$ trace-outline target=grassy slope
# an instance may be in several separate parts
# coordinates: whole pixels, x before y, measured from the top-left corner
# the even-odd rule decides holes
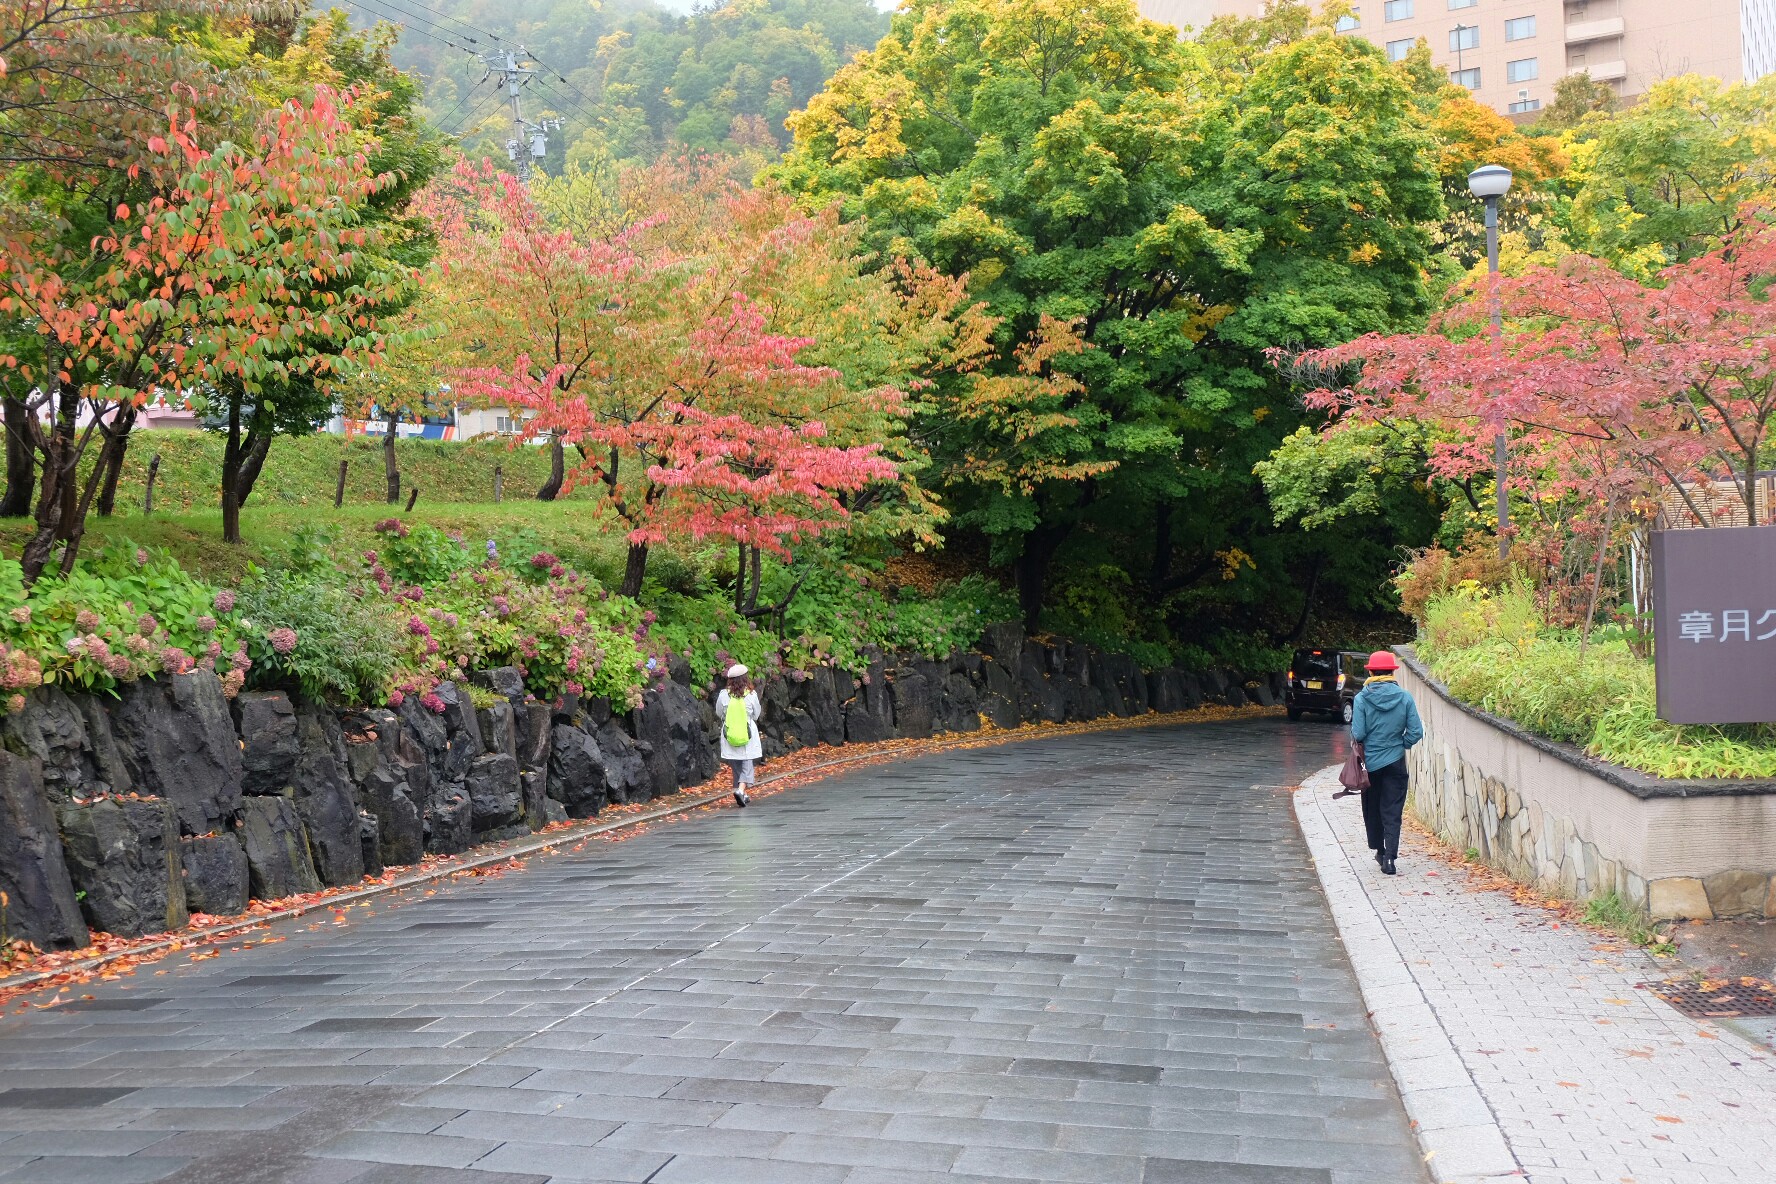
[[[422,503],[492,502],[494,467],[503,467],[506,495],[522,499],[531,495],[548,476],[548,456],[543,448],[527,445],[512,446],[500,441],[448,442],[398,439],[397,452],[404,490],[417,485]],[[276,438],[250,502],[331,507],[341,459],[349,462],[345,500],[348,505],[384,505],[386,491],[381,439],[372,437],[347,438],[318,433],[304,438]],[[151,455],[162,457],[155,486],[156,510],[172,512],[215,508],[219,495],[223,438],[207,431],[138,432],[132,439],[119,486],[119,512],[139,514]]]

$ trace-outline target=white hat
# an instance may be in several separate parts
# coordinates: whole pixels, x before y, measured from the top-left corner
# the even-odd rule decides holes
[[[748,667],[743,664],[735,664],[728,669],[727,673],[727,677],[731,679],[740,678],[747,676],[749,672]]]

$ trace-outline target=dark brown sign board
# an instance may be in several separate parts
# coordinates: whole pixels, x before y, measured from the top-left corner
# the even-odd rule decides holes
[[[1668,722],[1684,724],[1776,723],[1776,526],[1663,530],[1652,532],[1654,633],[1658,715]]]

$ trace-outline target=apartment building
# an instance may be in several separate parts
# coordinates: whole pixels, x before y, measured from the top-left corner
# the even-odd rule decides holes
[[[1403,58],[1421,38],[1428,44],[1435,62],[1494,109],[1528,120],[1554,97],[1555,84],[1566,74],[1584,71],[1631,100],[1660,78],[1691,72],[1737,81],[1776,72],[1776,0],[1697,0],[1694,8],[1669,9],[1661,0],[1362,0],[1339,28],[1381,45],[1392,59]],[[1261,13],[1264,0],[1137,0],[1144,15],[1167,23],[1198,28],[1218,14],[1252,16]]]

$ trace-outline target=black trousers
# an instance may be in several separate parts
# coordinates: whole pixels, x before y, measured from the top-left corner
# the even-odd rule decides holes
[[[1361,802],[1369,848],[1382,851],[1388,859],[1397,859],[1403,812],[1408,790],[1408,769],[1403,757],[1389,765],[1368,770],[1370,787],[1362,791]]]

